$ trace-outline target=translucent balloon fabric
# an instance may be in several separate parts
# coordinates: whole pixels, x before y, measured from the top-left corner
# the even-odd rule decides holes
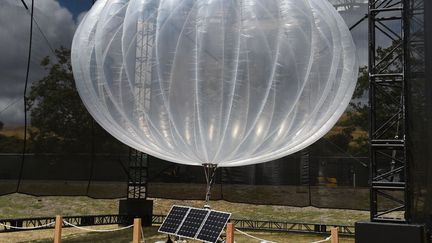
[[[269,161],[298,151],[313,143],[330,130],[348,105],[355,87],[358,70],[355,49],[351,35],[342,18],[327,0],[102,0],[98,0],[79,25],[74,37],[72,49],[72,64],[77,87],[84,104],[97,122],[115,137],[131,147],[157,157],[177,163],[195,165],[209,163],[221,166],[238,166]]]

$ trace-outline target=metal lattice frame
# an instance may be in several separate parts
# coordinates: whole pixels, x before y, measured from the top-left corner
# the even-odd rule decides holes
[[[137,105],[136,114],[143,128],[148,127],[147,122],[146,113],[150,108],[152,74],[152,70],[154,65],[154,47],[156,28],[156,15],[151,13],[157,6],[155,1],[147,3],[145,13],[141,14],[136,26],[137,30],[136,39],[136,51],[135,55],[136,59],[135,74],[135,98],[136,96],[135,104]],[[150,133],[146,129],[145,133]],[[150,17],[146,16],[150,14]]]
[[[355,232],[355,229],[353,225],[332,225],[282,221],[246,220],[248,219],[230,219],[237,229],[243,230],[269,232],[282,232],[305,233],[310,234],[329,235],[331,227],[339,227],[339,234],[345,236],[353,236]],[[104,225],[109,225],[116,224],[127,225],[131,220],[130,216],[124,215],[91,215],[87,216],[69,216],[63,217],[63,219],[77,226]],[[7,226],[30,227],[35,227],[55,222],[55,217],[38,217],[35,218],[0,219],[0,234],[2,233],[14,231],[23,231],[23,229],[12,229]],[[161,225],[167,215],[152,215],[152,222],[153,226]],[[46,227],[35,229],[52,229],[55,225],[51,225]],[[62,227],[69,227],[71,226],[65,225]]]
[[[330,3],[335,7],[337,11],[341,12],[346,11],[350,11],[363,6],[367,5],[368,1],[369,0],[329,0]]]
[[[369,27],[369,72],[370,90],[369,94],[370,108],[370,181],[371,185],[370,198],[370,215],[371,221],[390,222],[407,222],[410,218],[409,211],[408,168],[406,138],[406,115],[405,102],[406,98],[407,66],[408,18],[409,0],[370,0],[368,13]],[[400,212],[404,212],[402,218]]]
[[[125,224],[130,221],[130,217],[126,215],[90,215],[86,216],[67,216],[63,217],[63,219],[75,225],[80,226],[108,225],[117,224]],[[18,231],[29,230],[27,229],[13,229],[8,226],[18,227],[22,227],[26,228],[30,227],[39,227],[51,223],[55,222],[55,217],[36,217],[34,218],[26,218],[4,219],[0,219],[0,233],[5,232]],[[52,223],[51,225],[44,227],[33,229],[32,230],[49,229],[55,227]],[[67,225],[63,225],[63,227],[71,227]]]
[[[142,123],[142,127],[147,127],[146,111],[150,110],[151,94],[152,71],[154,60],[154,47],[156,28],[156,15],[151,13],[155,12],[152,10],[157,7],[157,1],[147,2],[145,13],[142,13],[137,23],[136,48],[136,54],[135,79],[136,95],[137,99],[134,103],[138,105],[136,114],[139,118],[139,122]],[[131,149],[130,148],[129,159],[129,177],[127,198],[140,199],[147,199],[148,160],[148,156],[141,152]],[[144,133],[150,133],[146,129]]]
[[[147,199],[147,190],[148,168],[148,155],[133,149],[130,149],[129,154],[129,172],[128,189],[127,198],[134,199]]]

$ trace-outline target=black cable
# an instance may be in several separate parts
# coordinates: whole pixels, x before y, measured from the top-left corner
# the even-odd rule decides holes
[[[21,0],[22,3],[27,10],[29,10],[27,5],[26,4],[24,0]]]
[[[95,150],[95,121],[93,117],[91,117],[91,148],[90,169],[90,173],[87,186],[86,192],[86,196],[90,196],[89,193],[91,188],[91,184],[93,179],[94,170],[95,160],[96,159],[95,156],[96,151]],[[95,0],[93,0],[93,4],[92,5],[94,4]]]
[[[350,32],[351,31],[365,20],[370,16],[367,14],[364,15],[364,16],[351,26],[349,28]]]
[[[95,121],[96,120],[92,119],[91,124],[91,148],[90,173],[89,177],[86,191],[86,195],[89,196],[90,189],[93,178],[94,170],[95,158],[96,160],[95,155],[96,151],[95,150]]]
[[[27,106],[26,108],[27,102],[27,96],[26,96],[28,84],[30,67],[31,57],[32,48],[33,30],[33,24],[34,4],[34,0],[32,0],[31,10],[30,27],[30,34],[27,64],[25,83],[23,96],[24,100],[24,133],[23,144],[22,159],[19,174],[17,186],[16,190],[18,193],[21,184],[22,178],[25,159],[26,148],[27,142]]]
[[[46,36],[40,27],[37,21],[33,18],[34,23],[35,23],[37,28],[42,35],[45,40],[46,41],[49,48],[54,55],[54,56],[58,61],[58,58],[54,49]]]
[[[30,15],[37,28],[46,42],[49,48],[53,54],[56,59],[58,60],[58,58],[52,45],[49,41],[45,34],[42,30],[40,26],[36,20],[33,15],[33,13],[32,14],[23,0],[21,0],[21,1],[26,9],[28,14]],[[31,11],[33,12],[33,10]]]
[[[5,109],[4,107],[1,111],[0,109],[0,114],[7,110],[7,109],[16,103],[22,98],[20,97],[18,97],[18,98],[14,100],[5,106]]]

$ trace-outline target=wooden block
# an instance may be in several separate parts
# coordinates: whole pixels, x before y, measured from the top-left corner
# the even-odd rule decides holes
[[[61,243],[62,224],[63,224],[62,216],[57,215],[56,218],[55,222],[54,237],[54,243]]]
[[[338,228],[336,227],[332,227],[331,230],[331,243],[339,243],[338,232]]]
[[[140,243],[141,241],[141,220],[140,218],[136,218],[134,219],[133,234],[133,243]]]
[[[226,243],[234,243],[234,227],[233,223],[228,223],[226,227]]]

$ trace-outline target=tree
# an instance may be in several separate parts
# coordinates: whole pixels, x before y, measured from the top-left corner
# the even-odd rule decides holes
[[[0,130],[2,130],[4,126],[4,124],[1,120],[0,122]]]
[[[33,144],[35,152],[46,153],[63,153],[88,152],[94,150],[94,146],[98,146],[97,151],[107,151],[111,152],[121,150],[122,146],[95,123],[90,115],[85,108],[77,92],[72,72],[72,68],[70,60],[70,50],[62,47],[55,50],[56,58],[54,62],[48,55],[41,61],[41,65],[47,70],[47,75],[39,81],[33,83],[27,100],[27,108],[31,113],[31,124],[33,129],[30,132],[30,139]]]
[[[335,126],[335,128],[327,135],[325,139],[337,146],[344,152],[356,155],[367,155],[369,146],[368,142],[369,118],[369,104],[368,100],[369,90],[369,83],[368,66],[362,66],[359,71],[359,76],[353,96],[349,106],[345,113]],[[402,55],[400,47],[400,41],[394,41],[391,45],[385,48],[378,47],[376,51],[376,59],[379,64],[375,68],[386,73],[399,73],[402,69]],[[378,120],[382,121],[395,114],[399,109],[399,104],[394,102],[394,97],[400,96],[400,88],[395,86],[380,87],[381,98],[375,108],[379,115]],[[388,133],[395,137],[398,133],[397,123],[392,129],[389,129]],[[342,145],[342,141],[345,141],[350,144]]]

